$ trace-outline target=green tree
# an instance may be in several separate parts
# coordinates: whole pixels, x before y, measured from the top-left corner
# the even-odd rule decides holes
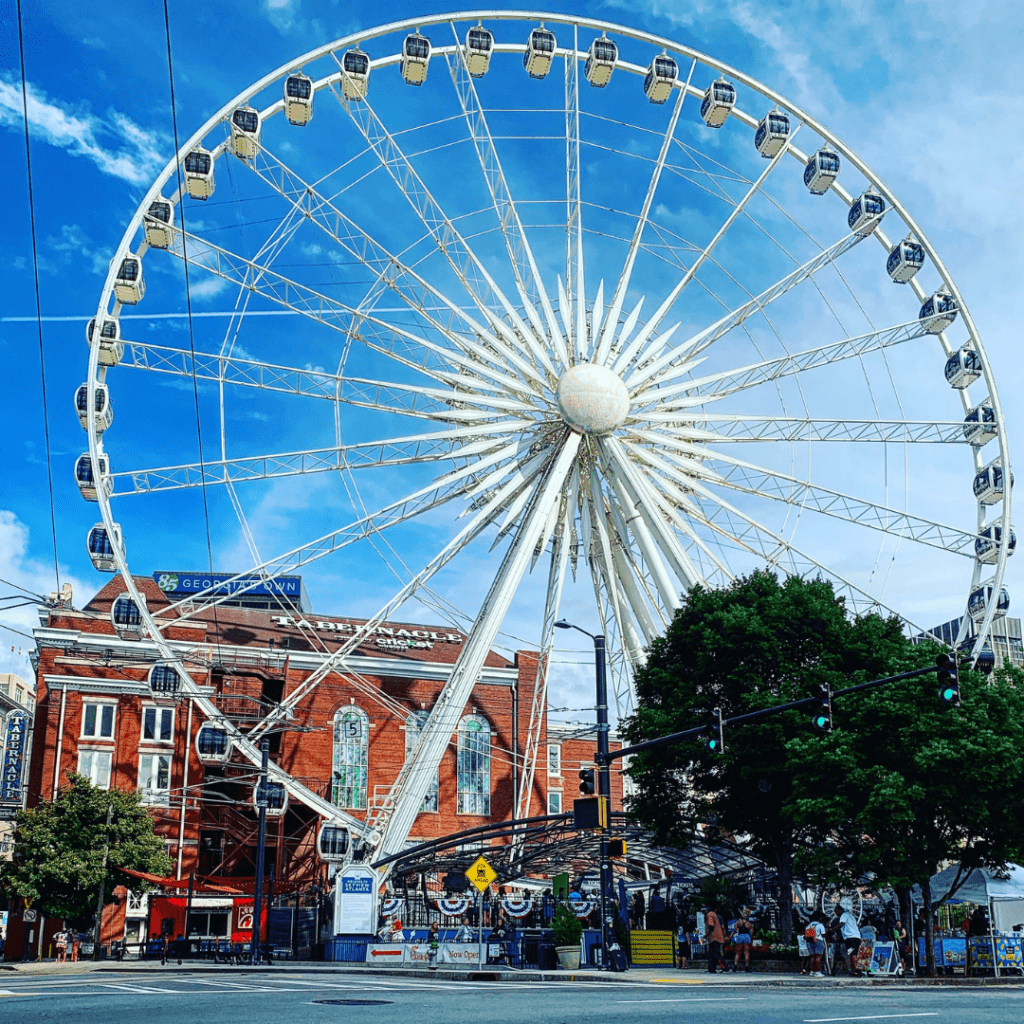
[[[162,839],[154,834],[152,818],[141,804],[138,791],[104,790],[94,787],[84,776],[70,775],[69,785],[61,789],[54,800],[18,813],[13,860],[0,865],[0,888],[10,897],[21,897],[46,916],[72,919],[93,915],[102,882],[106,901],[112,903],[114,886],[123,885],[133,889],[145,888],[145,883],[120,871],[125,868],[163,875],[171,870]],[[106,871],[103,866],[105,848],[107,852]]]
[[[973,868],[996,868],[1020,859],[1024,850],[1024,804],[1019,797],[1024,783],[1024,673],[1010,668],[988,677],[961,669],[962,706],[954,709],[940,702],[934,677],[905,680],[843,699],[835,714],[839,728],[826,740],[803,738],[791,743],[795,820],[808,829],[812,842],[799,854],[798,865],[813,875],[844,883],[872,874],[903,890],[919,883],[930,924],[934,907],[951,898]],[[879,635],[872,621],[858,621],[851,630],[860,644],[904,646],[904,654],[891,657],[908,669],[916,656],[932,662],[940,648],[930,644],[906,652],[909,642]],[[929,880],[945,861],[959,861],[961,871],[948,892],[932,893]],[[928,972],[935,972],[931,934],[926,944]]]

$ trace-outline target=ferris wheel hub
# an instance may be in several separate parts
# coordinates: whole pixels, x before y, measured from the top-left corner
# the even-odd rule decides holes
[[[556,395],[560,414],[569,427],[577,432],[601,435],[611,433],[625,422],[630,406],[628,390],[622,379],[607,367],[586,363],[580,363],[571,367],[560,379]]]

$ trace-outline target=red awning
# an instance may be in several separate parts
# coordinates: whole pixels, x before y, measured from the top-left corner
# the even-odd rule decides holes
[[[167,889],[187,890],[189,885],[188,879],[180,879],[158,876],[145,872],[120,867],[116,870],[133,877],[136,877]],[[210,891],[232,894],[244,894],[242,889],[212,884],[206,881],[201,877],[196,877],[194,887],[195,892]]]

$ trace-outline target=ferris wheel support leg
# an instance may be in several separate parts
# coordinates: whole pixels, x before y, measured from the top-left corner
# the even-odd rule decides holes
[[[567,432],[560,449],[553,457],[548,471],[535,491],[533,500],[490,588],[474,625],[454,667],[421,732],[420,742],[412,758],[407,761],[393,787],[393,808],[384,825],[378,856],[386,857],[401,850],[418,813],[427,789],[461,716],[520,581],[529,567],[535,546],[543,530],[552,506],[559,502],[576,458],[581,439],[577,433]]]

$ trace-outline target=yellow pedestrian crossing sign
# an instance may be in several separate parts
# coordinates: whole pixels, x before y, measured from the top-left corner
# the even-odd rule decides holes
[[[496,880],[498,874],[481,854],[465,873],[470,882],[482,893]]]

